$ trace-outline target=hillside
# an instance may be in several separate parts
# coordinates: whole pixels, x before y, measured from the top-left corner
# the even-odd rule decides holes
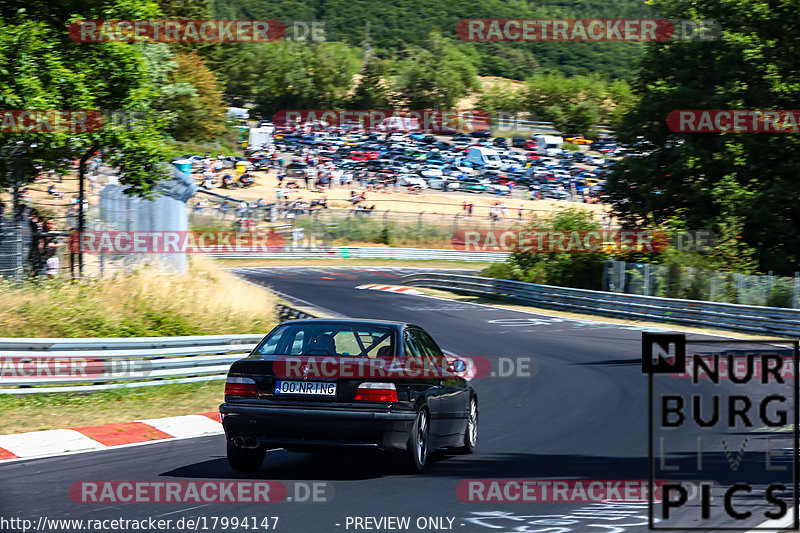
[[[659,16],[641,0],[543,0],[538,2],[489,0],[467,0],[455,3],[448,0],[289,0],[271,2],[260,0],[235,0],[228,2],[213,0],[211,5],[215,18],[277,19],[284,21],[324,21],[329,40],[342,41],[357,46],[363,43],[367,22],[373,44],[379,54],[388,57],[403,57],[406,47],[423,45],[431,29],[437,27],[456,42],[455,27],[459,20],[470,18],[652,18]],[[598,72],[613,78],[632,78],[631,65],[640,57],[643,47],[640,43],[470,43],[459,41],[459,46],[477,55],[480,75],[524,79],[536,69],[555,69],[571,75]]]

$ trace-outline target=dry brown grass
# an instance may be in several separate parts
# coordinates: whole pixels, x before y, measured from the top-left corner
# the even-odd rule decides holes
[[[276,323],[274,296],[269,292],[246,283],[220,268],[215,262],[192,256],[188,273],[181,275],[169,274],[152,267],[143,267],[130,274],[119,274],[99,280],[75,284],[60,279],[17,287],[8,284],[0,288],[0,336],[29,337],[159,336],[212,334],[265,333]]]

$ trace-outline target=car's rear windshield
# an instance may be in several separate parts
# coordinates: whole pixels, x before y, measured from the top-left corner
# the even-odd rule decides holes
[[[368,325],[334,324],[315,323],[313,324],[285,324],[277,327],[265,338],[255,351],[253,355],[306,355],[367,357],[390,356],[394,354],[394,340],[391,328]]]

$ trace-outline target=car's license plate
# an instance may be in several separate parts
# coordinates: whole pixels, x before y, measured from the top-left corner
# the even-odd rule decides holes
[[[292,381],[275,381],[275,394],[296,394],[307,395],[336,396],[336,383],[320,382]]]

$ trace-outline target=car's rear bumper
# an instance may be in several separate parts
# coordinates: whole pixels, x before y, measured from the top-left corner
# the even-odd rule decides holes
[[[388,450],[404,450],[416,416],[414,411],[384,411],[361,409],[310,407],[241,405],[227,403],[221,405],[222,423],[228,440],[238,437],[252,438],[271,447],[294,446],[325,447],[351,447],[355,446],[372,447]]]

